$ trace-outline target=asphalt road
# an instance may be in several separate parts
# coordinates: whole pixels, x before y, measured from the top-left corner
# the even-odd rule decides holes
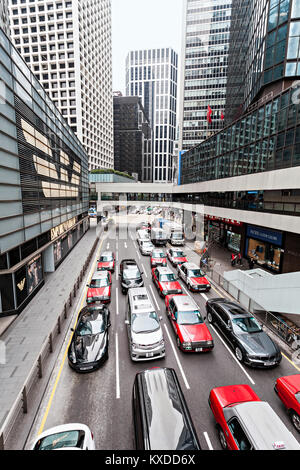
[[[109,232],[101,247],[101,252],[107,249],[115,251],[118,263],[124,258],[135,258],[144,273],[145,285],[154,299],[154,303],[157,307],[157,313],[163,317],[162,325],[166,346],[166,357],[161,360],[138,363],[133,363],[129,356],[127,335],[125,323],[125,308],[127,297],[122,294],[119,283],[118,266],[113,276],[112,301],[110,305],[111,321],[109,352],[109,359],[98,372],[80,375],[69,368],[67,358],[64,362],[65,353],[70,336],[69,332],[55,369],[29,437],[27,447],[40,431],[60,424],[76,422],[87,424],[93,432],[97,449],[108,450],[127,450],[134,449],[131,398],[135,374],[150,367],[170,367],[176,370],[181,385],[203,449],[221,449],[217,435],[214,420],[208,405],[209,392],[213,387],[237,384],[250,384],[261,399],[268,401],[296,438],[300,441],[300,436],[294,429],[283,406],[273,390],[275,381],[278,377],[297,373],[296,368],[284,358],[277,368],[269,370],[256,370],[239,364],[218,331],[209,325],[215,344],[214,351],[204,354],[196,354],[184,353],[177,349],[174,333],[166,314],[164,302],[160,297],[151,279],[150,258],[140,255],[135,239],[135,229],[127,235],[127,230],[120,227],[118,240],[114,239],[113,233]],[[205,305],[207,297],[217,297],[221,294],[213,289],[207,294],[192,294],[203,315],[206,314]],[[82,292],[82,307],[85,302],[86,288]]]

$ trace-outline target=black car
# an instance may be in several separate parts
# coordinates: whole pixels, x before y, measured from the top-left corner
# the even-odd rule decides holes
[[[80,312],[76,328],[73,332],[74,332],[71,343],[68,350],[68,359],[70,367],[79,372],[90,372],[99,368],[108,358],[108,353],[109,335],[108,330],[111,325],[110,320],[110,313],[108,309],[105,305],[98,304],[86,307]]]
[[[144,282],[142,277],[143,273],[140,269],[135,260],[131,259],[127,259],[121,261],[120,268],[120,274],[119,274],[122,291],[123,295],[127,293],[129,288],[144,287]]]
[[[219,298],[217,299],[209,299],[206,304],[207,316],[208,321],[218,327],[221,333],[225,336],[235,353],[236,358],[241,362],[253,367],[263,368],[275,366],[279,365],[282,359],[281,351],[278,346],[263,330],[261,326],[253,316],[237,303],[231,301],[226,299]]]
[[[200,445],[192,419],[177,377],[176,373],[173,369],[165,368],[154,368],[138,373],[136,376],[133,388],[132,400],[134,429],[135,433],[135,444],[137,450],[165,450],[190,451],[201,450]]]

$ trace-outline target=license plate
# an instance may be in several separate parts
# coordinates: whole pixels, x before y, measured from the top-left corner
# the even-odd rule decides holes
[[[203,348],[197,348],[196,347],[195,352],[203,352]]]
[[[89,370],[93,369],[93,366],[89,366],[85,367],[81,367],[80,370]]]
[[[146,353],[146,357],[149,358],[154,356],[154,353]]]
[[[263,364],[266,366],[271,366],[275,365],[275,364],[274,360],[273,362],[269,362]]]

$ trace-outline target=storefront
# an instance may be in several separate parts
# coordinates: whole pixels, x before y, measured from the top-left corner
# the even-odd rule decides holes
[[[244,223],[230,219],[220,218],[213,216],[205,215],[205,239],[210,242],[214,241],[228,249],[230,251],[237,253],[241,252],[243,244],[244,232]]]
[[[283,245],[283,233],[259,227],[248,225],[246,233],[246,247],[245,251],[248,258],[252,258],[256,264],[267,268],[278,273],[282,273],[283,252],[284,254]]]

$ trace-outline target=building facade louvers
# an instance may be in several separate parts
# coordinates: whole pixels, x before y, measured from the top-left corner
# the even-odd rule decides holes
[[[89,168],[113,168],[113,108],[112,85],[112,51],[111,28],[111,0],[83,0],[61,1],[35,0],[25,3],[21,0],[9,0],[11,32],[13,42],[24,59],[63,115],[84,146],[89,156]]]

